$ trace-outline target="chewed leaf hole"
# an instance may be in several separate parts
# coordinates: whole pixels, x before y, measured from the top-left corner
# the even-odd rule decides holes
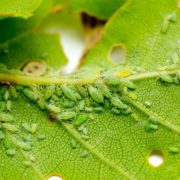
[[[46,71],[47,66],[46,65],[46,64],[39,60],[35,60],[31,61],[28,61],[28,63],[26,63],[22,69],[22,70],[24,74],[24,75],[29,76],[39,76],[43,75]]]
[[[126,55],[126,51],[124,46],[122,45],[115,45],[111,50],[109,56],[109,58],[113,64],[119,64],[125,59]]]
[[[162,152],[159,150],[153,150],[150,154],[148,158],[148,160],[151,165],[155,167],[157,167],[163,164],[164,160]]]
[[[47,179],[48,180],[64,180],[60,177],[58,176],[52,176]]]

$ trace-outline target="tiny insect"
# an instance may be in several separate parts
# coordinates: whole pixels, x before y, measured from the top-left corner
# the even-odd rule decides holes
[[[75,121],[74,125],[75,124],[77,126],[81,125],[82,124],[86,121],[88,116],[84,114],[80,115],[79,115]]]
[[[76,95],[72,89],[70,87],[63,85],[62,88],[62,90],[64,94],[66,97],[67,98],[73,101],[76,101]]]
[[[109,85],[117,85],[124,84],[124,81],[122,79],[115,77],[111,76],[113,77],[108,77],[104,78],[105,83]]]
[[[105,99],[104,103],[104,107],[107,109],[109,109],[111,106],[110,101],[106,99]]]
[[[28,167],[32,166],[32,162],[27,160],[25,161],[23,161],[23,166],[24,164],[27,168]]]
[[[50,112],[55,113],[59,113],[61,111],[59,107],[55,106],[56,105],[49,104],[48,106],[47,104],[47,108]]]
[[[77,114],[74,112],[61,112],[63,113],[59,113],[57,116],[57,120],[69,120],[75,118]]]
[[[7,103],[6,107],[7,105],[7,109],[10,113],[12,105],[12,101],[8,100]]]
[[[111,110],[113,114],[114,113],[116,115],[117,115],[121,114],[120,110],[116,108],[112,108]]]
[[[29,88],[25,88],[22,90],[25,96],[29,99],[33,101],[36,101],[38,98],[36,94],[30,89]]]
[[[98,103],[103,103],[104,102],[104,98],[101,92],[96,88],[92,86],[89,86],[88,89],[90,95],[93,100]]]
[[[122,114],[127,115],[131,114],[132,112],[132,110],[129,106],[127,109],[122,111]]]
[[[4,95],[4,100],[7,101],[8,100],[10,95],[8,90],[7,89]]]
[[[81,158],[84,158],[88,156],[88,151],[85,150],[83,151],[82,152],[80,155]]]
[[[43,134],[39,134],[37,137],[38,140],[42,140],[46,139],[46,136]]]
[[[106,85],[102,84],[99,85],[100,90],[105,97],[107,98],[111,98],[111,93],[109,89]]]
[[[84,100],[83,100],[79,102],[78,108],[81,112],[84,108],[85,106],[85,104]]]
[[[179,149],[176,147],[170,147],[169,152],[173,154],[175,154],[179,153]]]
[[[74,139],[71,141],[71,145],[72,149],[78,148],[77,147],[77,143]]]
[[[137,95],[133,92],[129,92],[128,95],[132,100],[137,100],[138,99]]]
[[[14,120],[14,118],[11,114],[7,113],[2,113],[4,112],[0,113],[0,122],[10,122]]]
[[[170,75],[166,74],[161,74],[160,77],[161,81],[167,83],[173,83],[173,79]]]
[[[3,127],[9,131],[13,133],[19,132],[18,131],[18,130],[17,126],[9,123],[3,123]]]
[[[88,96],[88,92],[87,92],[86,88],[83,87],[79,85],[80,86],[76,86],[76,88],[78,92],[81,96],[85,98],[86,97]]]
[[[157,130],[158,129],[158,125],[154,124],[150,124],[149,127],[154,130]]]
[[[130,116],[136,121],[139,121],[139,117],[138,114],[134,113],[133,112]]]
[[[7,149],[6,152],[7,155],[10,156],[14,156],[16,153],[15,149]]]
[[[135,90],[136,88],[135,84],[134,83],[130,81],[126,81],[125,84],[126,85],[128,89]]]
[[[14,86],[10,86],[9,89],[10,94],[12,98],[17,99],[18,99],[19,96],[17,91],[15,87]]]
[[[0,132],[0,140],[4,139],[5,138],[5,134],[1,131]]]
[[[91,107],[85,107],[85,111],[88,113],[93,112],[93,108]]]
[[[26,151],[30,151],[32,149],[31,145],[27,142],[18,142],[18,144],[17,145],[21,148]]]
[[[146,101],[145,100],[144,105],[149,108],[150,107],[152,106],[152,102],[148,101]]]
[[[53,84],[52,86],[46,87],[45,94],[44,95],[44,99],[47,100],[51,97],[52,97],[52,96],[55,91],[55,87]]]
[[[102,112],[103,110],[103,108],[101,107],[95,107],[94,110],[96,112]]]
[[[39,99],[37,102],[37,104],[38,104],[40,109],[43,110],[45,110],[47,106],[45,101],[43,99]]]
[[[126,109],[129,107],[121,101],[118,97],[114,97],[111,99],[111,103],[115,106],[121,109]]]

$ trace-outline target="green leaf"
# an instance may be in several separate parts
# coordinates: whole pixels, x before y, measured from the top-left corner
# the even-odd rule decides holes
[[[109,18],[125,1],[126,0],[115,0],[111,1],[107,0],[83,0],[85,1],[77,0],[72,0],[71,4],[70,2],[70,7],[73,11],[84,12],[85,12],[89,14],[105,20]]]
[[[0,135],[1,143],[0,154],[3,164],[0,168],[1,179],[41,179],[56,175],[66,179],[136,179],[179,179],[180,139],[179,109],[180,105],[180,71],[177,42],[179,33],[177,29],[179,25],[178,17],[180,13],[177,9],[177,22],[169,18],[176,10],[176,1],[143,1],[139,0],[130,2],[111,19],[105,29],[104,36],[100,42],[89,54],[80,70],[70,75],[55,76],[51,74],[47,77],[31,76],[25,76],[21,74],[15,74],[1,66],[0,80],[2,84],[0,88],[0,110],[3,114],[0,114]],[[19,68],[19,59],[23,59],[31,56],[35,57],[45,50],[52,54],[51,58],[55,56],[55,51],[50,40],[46,35],[27,35],[9,42],[10,52],[6,49],[8,45],[0,46],[3,54],[1,62],[9,67]],[[114,67],[109,66],[108,54],[113,45],[123,43],[127,48],[127,57],[125,63]],[[149,161],[149,158],[153,153],[160,156],[164,162],[155,168]],[[164,58],[169,50],[173,52],[172,62]],[[88,118],[81,123],[75,124],[80,115]],[[53,62],[47,60],[48,66],[57,63],[55,57]],[[150,39],[156,36],[156,43],[152,45]],[[9,119],[8,123],[4,121],[4,112]],[[141,62],[143,65],[144,71],[138,69]],[[168,28],[164,33],[164,21]]]
[[[33,12],[38,8],[42,1],[43,0],[23,0],[25,1],[13,0],[9,1],[5,0],[1,0],[0,5],[0,16],[5,17],[21,17],[26,19],[33,15]]]

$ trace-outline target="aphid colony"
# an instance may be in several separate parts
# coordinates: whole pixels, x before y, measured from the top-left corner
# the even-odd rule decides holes
[[[32,150],[33,137],[32,137],[37,131],[37,123],[23,123],[20,128],[15,122],[14,116],[11,114],[12,104],[13,101],[18,99],[19,98],[19,94],[17,90],[14,86],[2,86],[0,89],[0,141],[1,141],[3,145],[7,155],[12,157],[15,156],[17,150],[20,149],[23,151],[26,157],[24,162],[22,163],[27,166],[31,166],[35,161],[35,157],[29,152]],[[38,140],[42,140],[46,137],[42,134],[40,134],[36,136]]]

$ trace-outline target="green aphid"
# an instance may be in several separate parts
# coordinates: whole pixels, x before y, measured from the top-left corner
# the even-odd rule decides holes
[[[5,134],[1,131],[0,132],[0,140],[4,139],[5,138]]]
[[[54,105],[50,104],[46,106],[48,107],[47,108],[50,112],[54,113],[58,113],[62,110],[60,108]]]
[[[139,117],[137,113],[133,113],[130,115],[135,121],[139,121]]]
[[[36,157],[35,159],[34,155],[30,154],[29,156],[29,160],[32,162],[35,162],[36,161]]]
[[[111,99],[111,103],[115,106],[121,109],[126,109],[129,107],[121,101],[118,97],[114,97]]]
[[[14,99],[18,99],[19,95],[15,87],[14,86],[10,86],[9,88],[9,92],[12,98]]]
[[[152,102],[148,101],[145,101],[144,104],[147,108],[150,108],[152,106]]]
[[[158,129],[158,125],[154,124],[146,124],[144,127],[147,133],[148,132],[152,132]]]
[[[111,87],[110,90],[112,93],[118,93],[119,92],[119,88],[115,87]]]
[[[128,89],[135,90],[136,89],[136,85],[132,82],[130,81],[126,81],[125,84]]]
[[[47,137],[43,134],[39,134],[38,136],[37,134],[37,139],[40,140],[45,140],[46,138]]]
[[[85,104],[88,108],[89,107],[91,106],[91,102],[90,98],[85,98]]]
[[[59,100],[59,97],[56,95],[52,95],[51,99],[56,102],[60,101]]]
[[[161,27],[161,32],[163,33],[167,33],[169,26],[169,20],[167,19],[165,19]]]
[[[80,101],[78,105],[78,108],[81,112],[85,107],[85,103],[83,99],[82,101]]]
[[[157,118],[154,116],[150,116],[149,118],[149,122],[153,124],[158,124]]]
[[[102,112],[103,110],[103,108],[101,107],[95,107],[94,110],[94,112]]]
[[[133,112],[131,108],[129,107],[125,110],[120,111],[123,113],[121,114],[128,115],[129,115]]]
[[[89,152],[85,150],[81,152],[80,157],[83,158],[87,157],[89,153],[87,153]]]
[[[14,120],[14,118],[11,114],[7,113],[2,113],[4,112],[0,113],[0,122],[10,122]]]
[[[133,92],[129,92],[128,95],[132,100],[137,100],[138,99],[137,95]]]
[[[61,112],[63,113],[59,113],[57,116],[57,120],[69,120],[74,118],[78,115],[77,114],[76,112]]]
[[[83,127],[81,131],[83,135],[88,135],[88,129],[85,127]]]
[[[6,149],[7,150],[12,148],[12,143],[8,138],[4,138],[3,142],[5,150]]]
[[[98,103],[103,103],[104,102],[104,98],[101,92],[96,88],[92,86],[89,86],[88,89],[90,95],[93,100]]]
[[[23,164],[27,167],[31,167],[32,166],[32,162],[28,160],[24,161],[23,160]]]
[[[36,133],[38,125],[37,123],[32,123],[31,125],[27,123],[23,123],[22,126],[26,131],[32,134]]]
[[[84,110],[89,113],[92,112],[93,112],[93,108],[91,107],[85,107],[85,109]]]
[[[81,96],[85,98],[86,97],[88,97],[88,93],[86,88],[82,87],[81,85],[77,85],[76,88],[78,92]]]
[[[15,87],[17,91],[23,91],[24,87],[20,85],[16,85],[16,87]]]
[[[86,121],[88,116],[84,114],[80,115],[79,115],[75,121],[74,125],[75,124],[77,126],[81,125],[82,124]]]
[[[0,101],[0,113],[6,111],[7,105],[5,101]]]
[[[113,114],[114,113],[116,115],[122,114],[121,113],[121,111],[120,110],[116,108],[112,108],[111,110]]]
[[[88,141],[90,137],[87,135],[81,134],[81,138],[87,141],[87,139]]]
[[[94,120],[95,118],[96,117],[92,114],[88,114],[90,115],[88,116],[90,120]]]
[[[22,138],[25,142],[29,142],[30,143],[32,138],[31,134],[28,133],[28,134],[23,135]]]
[[[106,85],[102,84],[98,84],[100,85],[98,86],[101,92],[105,97],[109,99],[110,98],[112,97],[111,93],[109,89]]]
[[[174,83],[178,85],[180,84],[180,81],[177,76],[175,77],[174,78]]]
[[[174,24],[177,20],[177,14],[178,13],[174,12],[168,16],[169,21],[173,22]]]
[[[167,74],[161,74],[160,77],[161,81],[166,82],[164,83],[169,83],[170,84],[174,82],[173,78],[169,75]]]
[[[170,153],[175,154],[179,153],[179,148],[175,147],[170,147],[169,150]]]
[[[56,93],[60,98],[63,94],[61,87],[56,87]]]
[[[180,72],[176,72],[176,76],[179,81],[180,79]]]
[[[119,85],[124,84],[124,81],[122,79],[115,77],[111,76],[113,77],[108,77],[104,78],[105,83],[109,85]]]
[[[72,149],[78,148],[77,147],[77,143],[74,139],[71,141],[71,145]]]
[[[63,85],[62,88],[62,90],[66,98],[70,99],[68,100],[76,101],[76,94],[75,93],[70,87]]]
[[[158,125],[154,124],[150,124],[149,127],[154,130],[157,130],[158,129]]]
[[[27,88],[24,88],[22,91],[26,97],[30,100],[35,101],[39,98],[37,96],[31,89]]]
[[[45,103],[44,99],[39,99],[37,102],[38,105],[41,110],[45,110],[47,106],[46,101]]]
[[[18,146],[24,150],[25,151],[30,151],[32,148],[29,142],[18,142]]]
[[[16,153],[15,149],[7,149],[6,152],[7,155],[10,156],[14,156]]]
[[[76,103],[74,102],[76,101],[66,100],[62,103],[63,107],[67,108],[71,108],[75,106]]]
[[[76,95],[77,100],[81,100],[82,98],[80,94],[79,93],[75,93]]]
[[[107,109],[111,108],[111,105],[109,100],[105,99],[104,103],[104,107]]]
[[[46,87],[44,97],[45,100],[47,100],[51,98],[55,91],[55,86],[54,85]]]
[[[8,100],[7,103],[6,107],[7,105],[7,109],[10,113],[12,105],[12,101]]]
[[[4,100],[7,101],[8,100],[10,95],[8,90],[7,89],[4,95]]]
[[[8,123],[3,123],[3,128],[4,128],[11,132],[11,133],[15,133],[18,132],[18,127],[16,125]]]

